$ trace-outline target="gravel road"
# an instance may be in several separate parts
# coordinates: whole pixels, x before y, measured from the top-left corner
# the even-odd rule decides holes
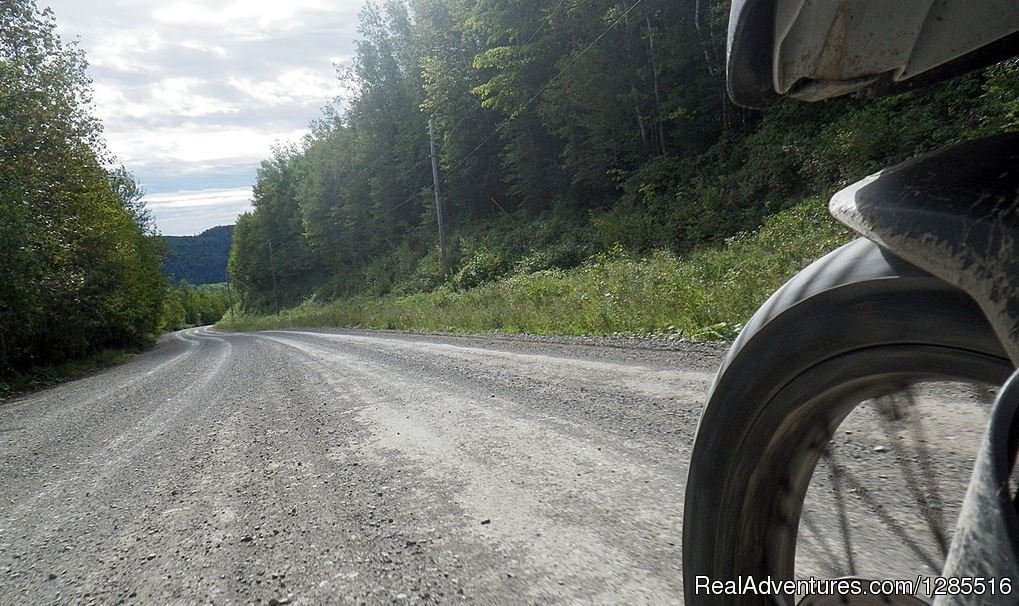
[[[287,331],[226,334],[200,327],[166,336],[155,349],[99,374],[0,404],[0,604],[334,604],[681,604],[680,533],[687,462],[701,406],[726,345],[616,339],[415,335],[395,332]],[[851,525],[859,573],[877,579],[917,572],[910,549],[890,544],[896,532],[910,542],[927,531],[928,515],[903,515],[902,502],[930,470],[899,444],[915,432],[887,429],[863,408],[858,423],[841,427],[835,441],[860,484],[881,489],[864,493],[849,486],[846,516],[822,501],[816,507],[797,566],[805,572],[839,576],[840,547],[816,531]],[[947,473],[932,485],[952,522],[951,489],[961,498],[985,415],[987,395],[959,388],[940,391],[927,417],[941,420],[923,447],[947,462]],[[898,462],[908,472],[900,488],[889,488]],[[893,533],[875,520],[894,515]],[[886,498],[881,515],[874,515],[872,500]],[[930,540],[920,546],[937,556]]]
[[[681,602],[680,533],[686,462],[701,404],[725,346],[652,344],[603,340],[419,336],[395,333],[279,331],[251,334],[218,333],[203,327],[169,335],[157,348],[106,372],[0,405],[0,602],[9,603],[275,604],[468,602],[482,604],[551,603],[675,604]]]

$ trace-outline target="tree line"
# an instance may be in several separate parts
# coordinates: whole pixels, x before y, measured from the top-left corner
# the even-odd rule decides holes
[[[168,288],[164,301],[161,318],[161,326],[163,330],[174,331],[190,327],[213,324],[221,319],[233,304],[232,292],[226,283],[218,283],[193,285],[183,280]]]
[[[247,309],[269,311],[307,298],[429,290],[438,286],[465,287],[511,272],[575,266],[593,253],[618,246],[637,252],[661,249],[683,252],[758,226],[764,218],[806,196],[823,193],[880,166],[965,136],[1015,126],[1017,78],[1015,62],[931,89],[883,99],[852,98],[812,105],[788,103],[762,113],[743,110],[728,103],[724,81],[724,39],[729,3],[715,0],[561,0],[545,3],[516,0],[391,0],[366,6],[361,13],[356,58],[339,74],[351,96],[327,109],[300,144],[280,147],[261,165],[253,191],[254,211],[238,219],[228,271]],[[444,273],[438,256],[428,130],[429,117],[434,120],[441,193],[451,234],[451,269]]]
[[[698,16],[688,2],[575,0],[544,3],[503,0],[392,0],[380,5],[370,3],[361,11],[356,58],[339,76],[353,96],[327,111],[300,145],[280,148],[261,165],[254,189],[254,213],[239,218],[229,270],[246,305],[264,309],[294,302],[316,291],[331,296],[364,291],[387,292],[397,280],[416,273],[424,286],[443,279],[433,255],[436,219],[429,162],[428,118],[434,119],[442,191],[454,239],[453,264],[471,256],[471,244],[458,240],[487,221],[505,214],[529,219],[553,213],[564,216],[564,227],[590,211],[611,208],[626,177],[641,167],[667,157],[700,152],[722,132],[725,100],[718,75],[724,24],[720,5]]]
[[[125,168],[108,168],[115,164],[101,137],[101,125],[90,111],[90,86],[84,54],[77,46],[61,44],[50,9],[39,11],[32,0],[3,0],[0,4],[0,260],[0,378],[36,366],[80,358],[104,349],[144,344],[158,329],[165,287],[159,268],[161,249],[154,236],[154,226],[141,201],[142,191]]]
[[[162,236],[162,240],[166,246],[167,253],[163,261],[162,271],[176,281],[187,281],[193,284],[212,284],[227,282],[226,266],[232,239],[233,225],[224,225],[208,229],[197,235],[191,236]]]

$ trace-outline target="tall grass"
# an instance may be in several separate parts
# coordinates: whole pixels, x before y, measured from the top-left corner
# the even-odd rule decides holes
[[[754,311],[775,289],[809,262],[850,239],[850,234],[829,217],[821,199],[811,199],[769,218],[759,231],[730,238],[723,247],[700,250],[681,258],[662,251],[645,258],[633,258],[618,247],[592,257],[582,266],[566,271],[556,269],[514,275],[465,290],[443,287],[433,292],[401,296],[347,298],[325,303],[312,300],[276,315],[253,315],[230,311],[216,327],[227,330],[260,330],[273,328],[326,326],[473,332],[500,331],[545,334],[674,334],[693,339],[715,339],[733,336]]]

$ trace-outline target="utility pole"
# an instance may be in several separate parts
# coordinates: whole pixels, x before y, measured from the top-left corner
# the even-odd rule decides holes
[[[429,117],[429,127],[430,147],[433,181],[439,236],[441,263],[443,276],[448,275],[448,264],[447,247],[443,208],[441,203],[438,169],[434,135],[434,119]]]
[[[276,274],[275,269],[273,256],[272,243],[270,239],[268,244],[270,267],[272,279],[274,299],[275,311],[276,315],[279,315],[279,302],[278,298]]]

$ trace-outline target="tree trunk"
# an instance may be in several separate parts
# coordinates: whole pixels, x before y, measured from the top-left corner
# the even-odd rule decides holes
[[[654,40],[653,31],[649,15],[646,20],[648,31],[649,58],[653,80],[654,102],[654,113],[657,130],[657,142],[660,147],[661,156],[667,156],[663,119],[662,116],[657,64],[655,59]]]

